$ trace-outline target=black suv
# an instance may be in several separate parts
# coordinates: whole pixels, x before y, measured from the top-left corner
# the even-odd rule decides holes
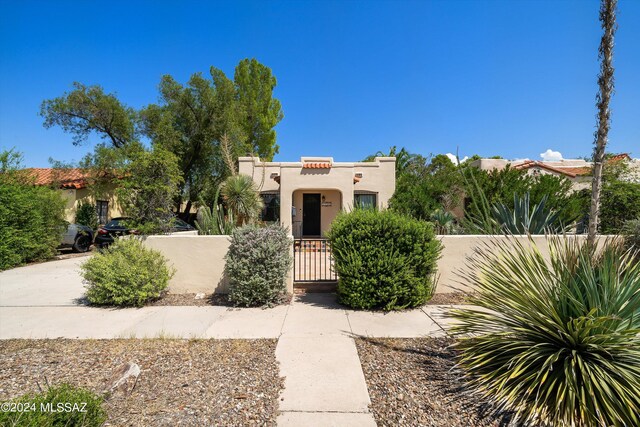
[[[106,224],[98,229],[96,235],[94,243],[99,247],[105,247],[114,242],[115,237],[131,234],[138,234],[136,230],[128,228],[127,223],[131,218],[125,217],[117,217],[119,218],[114,218]],[[182,220],[175,217],[173,225],[170,231],[172,232],[189,231],[195,230],[195,228]]]

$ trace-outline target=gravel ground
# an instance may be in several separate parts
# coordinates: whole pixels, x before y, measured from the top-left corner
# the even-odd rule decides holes
[[[440,293],[434,294],[432,298],[427,302],[427,305],[442,305],[461,304],[465,304],[468,297],[468,295],[459,291],[454,293]]]
[[[478,427],[507,425],[507,419],[494,419],[484,415],[488,406],[480,398],[471,396],[464,386],[460,372],[454,369],[454,351],[447,347],[454,341],[446,338],[422,338],[418,339],[355,339],[372,403],[371,408],[378,426],[405,426]]]
[[[185,294],[166,294],[157,300],[151,302],[145,305],[156,306],[225,306],[233,307],[235,305],[228,301],[228,298],[226,294],[203,294],[187,293]],[[288,296],[280,303],[285,305],[291,303],[291,297]]]
[[[283,386],[275,357],[276,340],[74,340],[59,339],[55,340],[0,340],[0,401],[6,401],[28,392],[37,392],[40,387],[66,382],[101,393],[110,388],[118,377],[116,371],[129,361],[138,364],[141,370],[136,382],[129,381],[128,388],[116,390],[104,405],[109,417],[108,425],[126,426],[275,425],[279,393]]]

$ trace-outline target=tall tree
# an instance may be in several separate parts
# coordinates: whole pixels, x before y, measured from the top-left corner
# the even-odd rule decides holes
[[[66,132],[73,134],[73,145],[79,145],[86,141],[91,132],[96,132],[103,139],[108,141],[115,147],[122,147],[136,138],[135,126],[136,112],[120,102],[114,94],[105,94],[103,88],[99,86],[87,86],[78,82],[73,82],[74,89],[60,97],[42,101],[40,115],[45,118],[44,127],[60,126]]]
[[[247,138],[245,148],[248,154],[257,154],[262,160],[271,161],[280,148],[276,143],[276,133],[273,128],[283,119],[283,114],[280,101],[273,97],[273,91],[277,83],[270,68],[262,64],[255,59],[242,59],[235,70],[234,81],[236,88],[236,95],[240,106],[242,117],[241,123]]]
[[[184,86],[168,75],[163,76],[159,85],[160,97],[160,105],[151,104],[141,112],[142,131],[150,138],[154,145],[170,151],[177,157],[184,181],[180,185],[180,191],[176,201],[179,214],[182,200],[186,202],[184,212],[188,213],[193,202],[197,200],[202,192],[212,179],[220,178],[224,165],[217,147],[218,134],[223,114],[217,101],[215,87],[212,81],[196,72]]]
[[[614,76],[613,59],[614,37],[617,27],[616,18],[617,0],[601,0],[599,17],[603,33],[599,47],[600,73],[598,77],[599,92],[596,97],[598,112],[597,116],[598,128],[595,134],[595,144],[593,156],[594,168],[588,232],[588,240],[590,244],[594,244],[598,229],[600,201],[602,182],[602,173],[605,156],[605,150],[608,140],[608,134],[610,127],[610,112],[609,105],[614,89]]]

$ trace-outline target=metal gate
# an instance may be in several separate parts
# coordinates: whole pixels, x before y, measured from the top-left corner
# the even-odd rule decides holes
[[[337,282],[337,275],[334,269],[330,246],[330,242],[325,239],[311,239],[304,238],[300,239],[294,239],[294,282]]]

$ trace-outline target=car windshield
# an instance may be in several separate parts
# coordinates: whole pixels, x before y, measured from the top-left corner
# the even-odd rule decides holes
[[[182,220],[178,218],[176,218],[174,224],[174,226],[182,228],[187,228],[191,227],[189,224]]]
[[[115,218],[108,222],[105,226],[105,227],[114,228],[125,228],[126,224],[127,223],[125,223],[128,218]]]

